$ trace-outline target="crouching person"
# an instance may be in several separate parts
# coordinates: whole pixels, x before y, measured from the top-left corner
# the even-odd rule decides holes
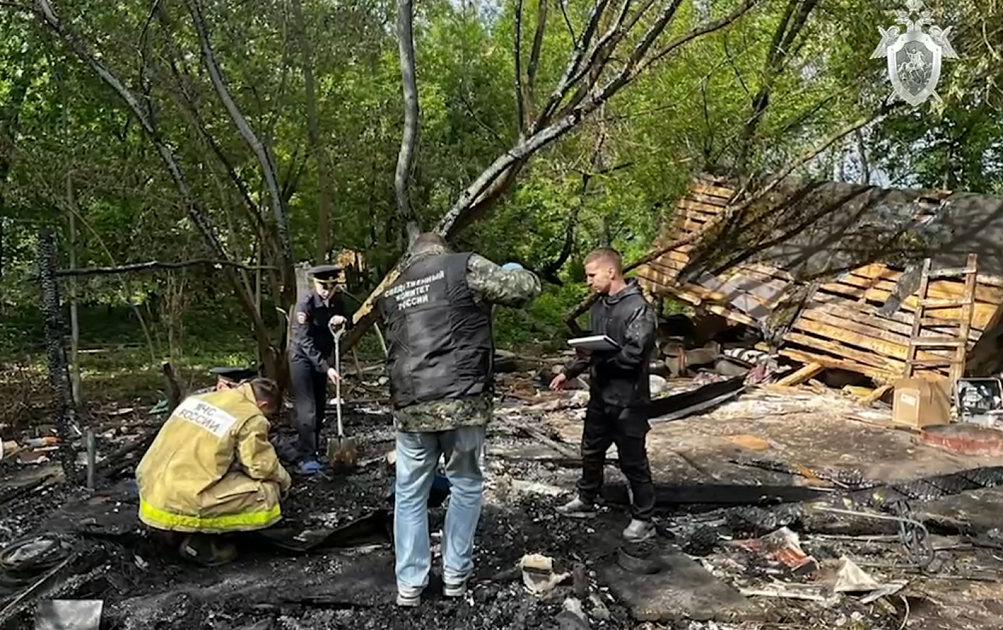
[[[280,404],[279,388],[273,380],[256,378],[235,388],[188,397],[177,407],[161,429],[137,468],[136,474],[140,497],[139,519],[154,530],[183,533],[179,553],[201,563],[212,565],[232,560],[235,548],[218,535],[265,529],[281,519],[280,499],[292,485],[290,476],[280,463],[268,439],[269,421]]]

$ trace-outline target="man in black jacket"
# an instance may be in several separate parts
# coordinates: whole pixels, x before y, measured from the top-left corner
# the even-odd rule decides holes
[[[590,308],[590,327],[592,335],[606,335],[619,344],[619,350],[594,352],[586,358],[578,358],[551,382],[551,389],[561,389],[566,381],[590,369],[590,400],[585,419],[582,441],[583,473],[578,484],[578,497],[557,509],[565,515],[582,517],[594,515],[594,503],[602,486],[606,453],[612,443],[617,445],[620,468],[629,482],[632,493],[632,520],[622,535],[631,542],[643,541],[656,535],[651,521],[655,498],[644,437],[649,429],[645,408],[650,400],[649,362],[655,346],[656,318],[654,311],[642,294],[635,280],[623,278],[620,253],[610,248],[600,248],[590,253],[585,259],[585,271],[590,288],[603,296]]]
[[[348,312],[340,288],[339,279],[342,269],[336,265],[322,265],[310,269],[309,273],[313,278],[313,290],[303,296],[296,304],[289,353],[290,375],[294,398],[296,421],[299,438],[297,444],[299,472],[308,475],[317,473],[321,468],[317,456],[326,407],[327,381],[334,383],[340,377],[332,366],[334,340],[330,327],[340,328],[349,326]]]

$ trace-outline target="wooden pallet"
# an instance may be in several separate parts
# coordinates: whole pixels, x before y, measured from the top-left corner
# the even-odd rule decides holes
[[[918,368],[948,367],[951,381],[963,378],[968,350],[968,339],[975,307],[977,280],[977,254],[969,254],[965,268],[931,270],[931,259],[924,259],[916,309],[913,315],[913,323],[905,365],[904,377],[909,378],[914,376]],[[929,291],[931,278],[964,277],[965,290],[962,298],[930,298]],[[916,357],[921,349],[936,349],[953,349],[952,355],[930,359],[920,359]],[[928,317],[928,311],[932,309],[959,309],[959,317],[952,320]],[[923,333],[934,330],[939,334],[923,336]],[[945,329],[949,331],[954,330],[955,334],[944,334]]]

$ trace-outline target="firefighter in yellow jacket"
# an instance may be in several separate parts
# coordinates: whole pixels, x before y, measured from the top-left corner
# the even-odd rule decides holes
[[[269,423],[267,418],[275,412],[280,401],[278,386],[270,379],[256,378],[235,388],[187,397],[172,413],[145,454],[136,471],[140,497],[139,517],[146,525],[158,530],[196,534],[218,534],[265,529],[281,519],[280,499],[291,486],[291,477],[280,463],[268,439]],[[180,550],[193,556],[199,555],[183,542]]]

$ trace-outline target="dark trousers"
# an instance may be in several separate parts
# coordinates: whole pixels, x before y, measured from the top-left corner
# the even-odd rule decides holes
[[[628,480],[632,493],[632,503],[631,510],[633,518],[640,520],[651,520],[655,504],[655,494],[646,450],[645,437],[649,427],[648,420],[635,409],[607,405],[594,398],[589,404],[585,417],[581,448],[582,456],[582,475],[578,483],[579,498],[591,504],[597,498],[604,480],[604,469],[607,451],[613,443],[617,446],[620,469]]]
[[[290,378],[294,396],[294,407],[298,434],[297,449],[299,460],[309,459],[317,455],[326,406],[327,382],[326,374],[318,373],[309,361],[294,356],[290,358]]]

